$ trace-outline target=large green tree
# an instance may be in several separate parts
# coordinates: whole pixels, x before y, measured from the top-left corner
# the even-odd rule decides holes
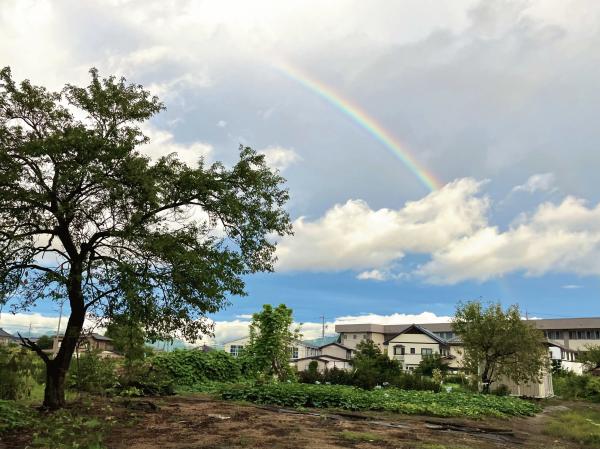
[[[229,169],[219,162],[207,166],[201,158],[195,166],[188,166],[173,154],[153,161],[139,152],[148,139],[138,127],[165,107],[143,87],[112,77],[101,79],[95,69],[91,70],[91,82],[85,88],[67,84],[61,92],[53,92],[26,81],[15,83],[8,67],[0,70],[0,298],[16,300],[20,308],[27,308],[42,300],[67,298],[70,312],[62,345],[54,358],[49,358],[33,341],[23,338],[23,344],[35,351],[45,362],[47,370],[44,405],[52,410],[63,406],[65,376],[87,316],[110,320],[111,316],[126,315],[141,324],[150,339],[167,338],[175,334],[191,340],[212,330],[204,315],[220,310],[232,295],[244,295],[244,275],[273,269],[275,245],[273,237],[291,233],[291,225],[284,206],[289,197],[280,175],[267,167],[263,156],[248,148],[240,147],[239,160]]]
[[[250,342],[244,350],[242,356],[251,370],[258,374],[285,380],[292,376],[292,370],[289,363],[291,358],[294,341],[300,338],[299,328],[293,327],[293,310],[282,304],[276,307],[266,304],[261,312],[254,313],[249,327],[250,337]]]
[[[523,320],[517,305],[512,305],[505,311],[499,303],[484,305],[478,300],[459,304],[456,311],[452,326],[454,331],[461,337],[463,344],[465,368],[474,373],[478,373],[484,392],[489,392],[493,383],[504,376],[518,384],[539,381],[544,369],[548,369],[547,348],[544,343],[544,334],[530,322]]]

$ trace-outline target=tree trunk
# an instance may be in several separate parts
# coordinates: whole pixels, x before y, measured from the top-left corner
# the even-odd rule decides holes
[[[43,407],[52,410],[56,410],[65,406],[65,385],[66,375],[70,365],[72,357],[79,342],[85,319],[85,308],[84,301],[81,289],[81,276],[73,276],[72,272],[70,287],[68,290],[71,312],[60,348],[54,359],[50,360],[46,363],[46,367],[47,373]]]
[[[46,376],[46,382],[43,406],[48,409],[53,410],[59,409],[65,406],[65,385],[66,371],[61,369],[52,361],[45,366],[47,371]]]

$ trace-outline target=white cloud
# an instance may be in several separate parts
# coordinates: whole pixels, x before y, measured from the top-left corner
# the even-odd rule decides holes
[[[270,146],[259,151],[259,153],[264,154],[266,162],[270,167],[278,169],[282,171],[286,169],[293,164],[301,160],[301,158],[293,149],[289,149],[279,146]]]
[[[227,122],[223,120],[219,120],[217,123],[217,126],[223,128],[225,128],[227,126]]]
[[[397,280],[406,280],[411,278],[410,273],[406,273],[402,272],[396,273],[389,269],[382,270],[374,269],[361,272],[356,276],[357,279],[362,280],[380,281]]]
[[[0,317],[0,327],[7,331],[16,335],[18,331],[24,336],[28,336],[31,328],[31,335],[56,334],[59,321],[59,316],[50,316],[37,313],[15,313],[15,314],[3,312]],[[92,320],[86,319],[84,327],[89,329],[94,328],[95,331],[102,333],[103,329],[96,327]],[[62,333],[66,327],[68,316],[63,316],[60,330]]]
[[[561,287],[564,289],[580,289],[584,287],[582,285],[574,284],[568,284]]]
[[[350,200],[343,204],[337,204],[326,212],[324,216],[313,221],[301,217],[294,222],[294,235],[281,241],[276,252],[279,258],[278,269],[285,270],[333,271],[349,269],[368,270],[385,268],[408,252],[419,253],[429,253],[437,250],[460,238],[470,235],[486,224],[485,214],[488,208],[488,198],[477,195],[482,183],[469,178],[455,181],[417,201],[408,202],[398,210],[386,209],[372,210],[364,200]]]
[[[362,324],[366,323],[383,324],[407,324],[440,323],[450,322],[452,318],[451,316],[439,316],[431,312],[426,311],[419,314],[410,314],[396,313],[388,315],[369,314],[357,315],[343,316],[336,318],[336,324]]]
[[[431,312],[424,312],[419,314],[410,314],[396,313],[388,315],[369,314],[341,316],[325,323],[325,335],[335,334],[335,324],[369,323],[384,324],[402,324],[448,322],[452,319],[448,316],[439,316]],[[31,324],[31,335],[52,334],[56,332],[58,316],[48,316],[37,313],[20,313],[15,315],[9,314],[2,314],[0,321],[0,327],[13,334],[20,331],[23,335],[27,335]],[[195,342],[194,345],[207,344],[219,346],[226,342],[248,336],[249,319],[236,319],[234,320],[213,321],[214,327],[214,337],[206,337]],[[294,326],[301,325],[302,338],[307,340],[320,337],[322,333],[322,322],[306,322],[304,323],[295,323]],[[63,317],[61,328],[63,331],[67,320]],[[247,317],[252,315],[239,315],[239,317]],[[91,323],[86,322],[86,326],[91,326]]]
[[[515,186],[512,191],[515,192],[522,191],[530,193],[534,193],[540,191],[555,191],[556,189],[554,185],[556,180],[555,174],[551,173],[545,173],[541,174],[535,174],[529,177],[525,183],[521,185]]]
[[[209,158],[213,151],[212,145],[202,142],[196,142],[189,144],[183,144],[176,142],[174,135],[170,131],[162,130],[148,126],[144,126],[143,131],[150,139],[149,143],[140,147],[140,151],[154,159],[173,153],[177,153],[180,159],[191,166],[195,166],[201,157],[205,158]]]
[[[600,275],[600,204],[592,208],[588,208],[583,200],[568,196],[559,204],[545,203],[539,206],[532,216],[523,215],[507,230],[503,232],[493,226],[487,226],[478,230],[470,235],[454,241],[433,253],[432,260],[421,267],[418,271],[427,281],[442,284],[451,284],[469,279],[482,281],[520,270],[529,276],[538,276],[551,272],[573,273],[580,275]]]
[[[362,280],[368,280],[383,281],[388,279],[387,273],[384,272],[376,269],[372,270],[366,271],[364,271],[360,273],[356,276],[357,279]]]

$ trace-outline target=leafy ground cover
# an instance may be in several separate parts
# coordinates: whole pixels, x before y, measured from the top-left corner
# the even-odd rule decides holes
[[[580,409],[567,411],[559,413],[553,416],[544,429],[545,434],[560,438],[565,438],[580,444],[584,447],[589,448],[600,448],[600,409]]]
[[[260,404],[267,404],[292,407],[338,408],[352,410],[376,410],[407,414],[418,414],[447,417],[455,416],[474,417],[491,416],[495,417],[522,416],[531,416],[540,411],[540,407],[531,402],[516,398],[488,395],[457,393],[438,393],[423,391],[409,391],[390,388],[388,389],[364,390],[353,387],[334,385],[317,385],[286,383],[271,383],[260,385],[236,384],[223,384],[218,391],[222,399],[247,401]]]

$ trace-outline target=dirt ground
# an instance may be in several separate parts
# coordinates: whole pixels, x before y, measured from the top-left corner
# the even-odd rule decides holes
[[[582,447],[574,443],[558,440],[543,434],[543,428],[552,413],[568,408],[563,404],[546,407],[545,412],[533,418],[493,419],[474,420],[464,419],[451,419],[378,413],[354,413],[314,410],[299,411],[221,401],[201,395],[151,399],[108,401],[103,399],[91,409],[97,410],[110,404],[111,416],[102,416],[115,422],[104,438],[104,447],[111,449],[136,449],[265,448],[274,449],[317,448],[322,449],[337,448],[464,449],[520,448],[527,449],[572,449]],[[4,449],[17,449],[27,447],[28,436],[22,433],[0,445]]]
[[[546,408],[546,412],[533,418],[515,418],[510,420],[488,419],[483,420],[449,419],[370,413],[348,413],[336,414],[332,412],[314,411],[300,412],[219,401],[199,396],[186,397],[173,397],[159,401],[157,410],[142,413],[139,421],[131,428],[115,428],[104,444],[111,449],[274,448],[276,448],[362,448],[443,449],[510,448],[515,447],[552,449],[581,447],[572,443],[558,441],[542,434],[544,423],[553,407]]]

